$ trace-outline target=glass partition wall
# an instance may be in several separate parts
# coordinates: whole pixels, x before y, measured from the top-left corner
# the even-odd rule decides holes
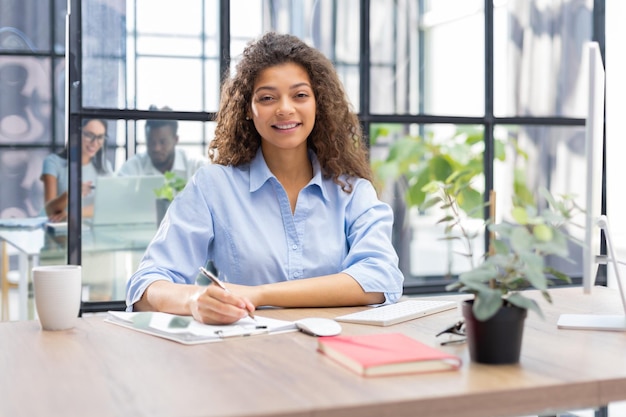
[[[521,185],[534,195],[543,185],[555,193],[577,191],[573,173],[580,172],[585,107],[581,55],[583,42],[596,39],[604,47],[604,0],[572,1],[393,0],[189,0],[182,3],[162,0],[70,0],[67,48],[64,39],[67,2],[50,0],[44,6],[33,0],[6,0],[0,3],[0,172],[0,216],[5,217],[31,217],[43,213],[43,185],[39,178],[44,156],[69,148],[69,234],[54,243],[50,258],[83,265],[92,282],[84,293],[84,311],[122,307],[125,282],[138,263],[147,236],[115,245],[97,239],[83,214],[81,200],[80,137],[80,126],[85,119],[99,118],[108,121],[104,155],[115,174],[129,157],[146,151],[145,120],[178,120],[179,147],[190,154],[204,156],[213,135],[215,114],[218,109],[221,74],[232,70],[247,42],[268,30],[295,34],[321,50],[333,61],[367,133],[380,196],[391,204],[395,211],[394,239],[405,278],[405,293],[439,292],[469,265],[460,249],[442,239],[444,232],[436,223],[437,212],[420,209],[424,177],[463,167],[472,168],[472,198],[483,203],[495,189],[498,216],[505,219],[515,185]],[[465,225],[478,233],[473,242],[473,257],[482,256],[487,240],[482,228],[487,209],[469,214]],[[395,159],[393,149],[402,149],[410,161]],[[573,277],[580,277],[580,265],[571,266]]]

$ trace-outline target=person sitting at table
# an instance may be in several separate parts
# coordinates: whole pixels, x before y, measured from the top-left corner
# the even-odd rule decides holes
[[[173,172],[177,177],[187,180],[202,166],[207,165],[209,161],[206,157],[190,155],[182,149],[176,146],[179,142],[178,129],[178,120],[147,120],[145,129],[147,152],[136,154],[124,162],[116,174],[123,176],[141,176],[162,175],[168,171]],[[160,111],[172,111],[167,106]],[[157,110],[156,106],[152,105],[149,110]]]
[[[109,161],[105,159],[103,146],[107,135],[107,121],[102,119],[85,119],[82,123],[81,133],[82,141],[82,217],[89,217],[93,215],[94,186],[97,176],[112,175],[113,170]],[[44,158],[42,172],[40,178],[44,186],[44,210],[50,221],[61,221],[66,219],[67,215],[68,193],[68,165],[67,148],[56,154],[51,154]]]
[[[129,311],[158,311],[192,316],[200,322],[225,324],[237,321],[261,306],[292,307],[318,307],[372,305],[396,302],[402,293],[403,276],[398,267],[398,258],[391,241],[393,214],[389,205],[380,201],[372,184],[372,173],[361,128],[332,63],[319,51],[293,36],[270,32],[247,46],[233,76],[224,82],[214,138],[208,149],[213,163],[200,169],[174,201],[127,285],[127,306]],[[216,285],[200,286],[195,281],[199,267],[211,262],[215,265],[228,291]]]

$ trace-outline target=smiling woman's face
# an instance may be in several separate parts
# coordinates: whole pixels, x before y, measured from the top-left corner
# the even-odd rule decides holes
[[[316,101],[308,74],[304,68],[294,63],[287,63],[267,68],[260,73],[254,85],[251,107],[251,116],[255,126],[264,143],[264,147],[268,146],[283,149],[293,149],[302,146],[306,147],[306,141],[314,126],[316,111]]]
[[[83,126],[81,133],[82,135],[82,155],[84,160],[93,158],[103,145],[106,137],[106,129],[102,122],[96,120],[92,120]]]

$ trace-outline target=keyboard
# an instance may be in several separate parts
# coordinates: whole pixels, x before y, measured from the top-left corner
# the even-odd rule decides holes
[[[388,326],[447,310],[452,309],[457,307],[457,302],[445,300],[432,300],[412,299],[393,304],[385,305],[358,312],[336,317],[335,320],[350,323],[365,324],[381,326]]]

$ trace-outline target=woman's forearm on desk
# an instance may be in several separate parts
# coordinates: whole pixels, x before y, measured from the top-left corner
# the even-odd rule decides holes
[[[384,293],[378,292],[365,292],[356,280],[346,273],[340,273],[326,276],[267,284],[254,287],[249,287],[237,285],[232,285],[232,291],[250,299],[255,306],[302,307],[330,307],[364,305],[384,303],[385,299]]]
[[[173,283],[165,280],[154,282],[147,287],[140,300],[133,305],[134,311],[158,311],[184,315],[192,315],[200,321],[211,323],[226,323],[233,322],[247,315],[247,311],[253,311],[255,307],[264,306],[291,307],[320,307],[366,305],[383,303],[386,299],[382,292],[365,292],[356,280],[347,274],[341,273],[327,276],[255,286],[227,284],[228,292],[214,285],[203,287],[195,285]]]
[[[173,314],[190,315],[189,298],[201,288],[195,285],[187,285],[177,284],[163,280],[154,282],[147,287],[140,300],[135,303],[133,307],[134,311],[157,311],[168,312]]]

